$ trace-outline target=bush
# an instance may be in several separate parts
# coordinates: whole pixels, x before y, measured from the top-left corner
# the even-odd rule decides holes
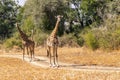
[[[33,38],[36,44],[36,46],[38,46],[43,45],[43,47],[45,43],[47,38],[48,37],[46,33],[40,32],[36,32],[38,33],[34,34],[34,38]]]
[[[100,39],[98,40],[99,42],[99,46],[103,49],[116,49],[120,47],[120,39],[119,35],[120,31],[119,33],[116,33],[116,31],[114,32],[110,33],[112,32],[107,32],[101,35],[103,36],[98,38]]]
[[[64,46],[69,47],[79,47],[78,43],[77,45],[76,37],[72,34],[67,34],[63,35],[61,38],[60,36],[59,42],[59,46],[62,47]]]
[[[102,37],[101,37],[98,42],[99,42],[99,45],[101,49],[110,49],[110,45],[108,40],[110,40],[110,39]]]
[[[83,37],[79,36],[77,40],[77,43],[81,46],[85,45],[84,44],[84,40]]]
[[[22,47],[21,42],[20,40],[13,37],[10,38],[6,40],[5,40],[4,44],[5,48],[13,48],[14,45],[16,45],[20,47]]]
[[[92,32],[87,32],[89,33],[85,34],[84,38],[85,42],[85,44],[88,48],[89,47],[94,50],[98,48],[99,45],[97,40]]]
[[[120,46],[120,35],[119,37],[120,33],[120,22],[119,24],[120,17],[114,16],[116,17],[114,17],[111,19],[106,19],[106,20],[103,24],[105,25],[101,25],[99,29],[94,30],[94,34],[98,37],[98,40],[100,48],[105,49],[118,49]]]
[[[13,48],[14,45],[19,46],[21,48],[22,48],[22,44],[21,40],[19,36],[19,34],[20,33],[16,32],[12,35],[13,36],[5,40],[3,44],[5,48]]]

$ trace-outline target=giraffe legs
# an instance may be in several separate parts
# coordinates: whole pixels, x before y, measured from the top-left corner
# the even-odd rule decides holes
[[[25,45],[23,45],[23,59],[24,61],[25,49]]]
[[[57,50],[57,46],[55,46],[53,50],[55,51],[53,53],[54,57],[53,55],[54,61],[54,65],[57,67],[59,67],[58,62],[58,57]]]
[[[55,54],[56,62],[56,66],[59,67],[58,62],[58,58],[57,49],[57,45],[55,48]]]
[[[33,46],[33,52],[32,50],[33,54],[33,58],[35,58],[34,54],[35,44]]]
[[[48,47],[49,54],[50,62],[50,66],[51,68],[52,64],[51,57],[52,59],[51,52],[51,47]]]
[[[50,63],[50,67],[59,67],[58,62],[57,47],[55,46],[51,47],[47,47],[49,48],[47,49],[49,53]],[[52,49],[53,50],[51,50],[51,49]],[[52,54],[51,52],[52,51]]]
[[[55,42],[50,43],[48,38],[47,41],[48,39],[47,44],[46,50],[47,54],[47,58],[48,56],[50,60],[50,67],[59,67],[58,62],[58,58],[57,49],[58,45],[57,47],[58,43],[58,40],[54,40]],[[56,38],[55,37],[55,39],[56,39]]]
[[[54,63],[56,63],[55,58],[55,45],[53,48],[53,67],[57,65]]]
[[[30,54],[30,63],[32,60],[32,52],[30,47],[29,46]]]
[[[28,57],[29,55],[28,46],[27,48],[26,46],[27,52]]]
[[[47,57],[49,57],[49,50],[47,50]]]
[[[48,58],[50,53],[49,52],[49,47],[47,45],[47,56]]]
[[[32,54],[31,52],[33,60],[35,59],[34,52],[35,43],[34,45],[33,43],[32,48]]]
[[[30,51],[30,63],[34,58],[34,45],[33,45],[29,47]]]
[[[33,57],[34,59],[34,53],[35,43],[33,42],[30,43],[32,44],[24,43],[23,44],[23,59],[24,61],[25,52],[25,48],[27,50],[27,54],[30,59],[30,63],[32,60]],[[30,52],[30,56],[29,54]]]

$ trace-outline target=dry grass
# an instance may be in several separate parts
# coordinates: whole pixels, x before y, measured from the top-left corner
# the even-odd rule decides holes
[[[26,62],[23,61],[19,59],[9,58],[0,58],[0,80],[119,80],[120,78],[120,72],[116,72],[112,71],[108,72],[90,71],[79,71],[71,70],[59,69],[55,69],[49,68],[47,69],[38,67],[31,65]]]
[[[19,59],[9,58],[0,58],[0,80],[120,80],[120,71],[107,71],[109,72],[104,71],[90,70],[92,71],[86,70],[78,70],[80,71],[75,70],[63,69],[44,68],[38,67],[31,65],[30,64]],[[120,67],[120,52],[118,51],[109,52],[99,51],[101,50],[93,51],[89,50],[85,48],[69,48],[65,47],[63,48],[59,48],[58,52],[59,54],[59,61],[67,63],[83,65],[91,65],[108,66],[115,66]],[[46,53],[45,48],[38,47],[35,51],[35,55],[42,56],[46,56]],[[18,50],[16,53],[16,50],[11,50],[6,52],[4,51],[0,51],[0,54],[21,54],[22,52]]]
[[[116,50],[118,51],[111,51],[107,52],[100,50],[92,51],[88,49],[84,48],[72,48],[62,47],[64,48],[60,48],[58,49],[59,61],[67,63],[75,64],[84,65],[91,65],[106,66],[111,66],[120,67],[120,51]],[[46,56],[46,52],[45,48],[39,47],[35,49],[35,55],[42,56]],[[12,49],[14,50],[8,50],[5,52],[6,51],[1,52],[0,50],[0,55],[1,53],[4,54],[21,54],[23,53],[19,50],[18,49],[16,53],[16,50]]]
[[[91,65],[106,66],[113,66],[120,67],[120,51],[105,51],[107,52],[100,50],[92,51],[88,49],[84,48],[71,48],[63,47],[65,48],[60,48],[58,49],[59,61],[67,63],[75,64],[84,65]],[[37,48],[36,51],[36,55],[43,56],[43,55],[46,56],[45,48]]]

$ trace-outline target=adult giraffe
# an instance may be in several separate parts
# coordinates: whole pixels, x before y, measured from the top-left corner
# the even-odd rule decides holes
[[[27,53],[29,56],[29,52],[30,50],[30,54],[31,58],[30,60],[31,62],[33,57],[34,59],[34,49],[35,45],[34,41],[30,40],[26,34],[19,28],[18,23],[15,24],[20,34],[21,39],[22,39],[23,53],[23,61],[24,59],[25,51],[25,47],[27,49]],[[29,51],[28,50],[29,48]]]
[[[59,24],[59,22],[62,20],[60,19],[64,16],[59,15],[57,17],[56,15],[57,21],[54,29],[50,35],[47,39],[47,56],[49,56],[50,60],[50,65],[51,67],[55,67],[55,66],[59,67],[58,62],[58,57],[57,50],[59,41],[58,43],[57,33]],[[52,62],[52,55],[53,57],[53,65]],[[51,52],[52,50],[53,52],[54,53]]]

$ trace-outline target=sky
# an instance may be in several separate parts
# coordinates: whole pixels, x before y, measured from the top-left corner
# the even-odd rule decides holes
[[[18,0],[19,4],[18,2],[18,4],[22,6],[24,5],[26,0]],[[16,1],[17,1],[17,0],[16,0]]]
[[[20,2],[18,4],[22,6],[24,5],[26,0],[18,0]],[[71,6],[72,8],[76,8],[75,7],[72,3]],[[16,0],[16,1],[17,1],[17,0]]]

